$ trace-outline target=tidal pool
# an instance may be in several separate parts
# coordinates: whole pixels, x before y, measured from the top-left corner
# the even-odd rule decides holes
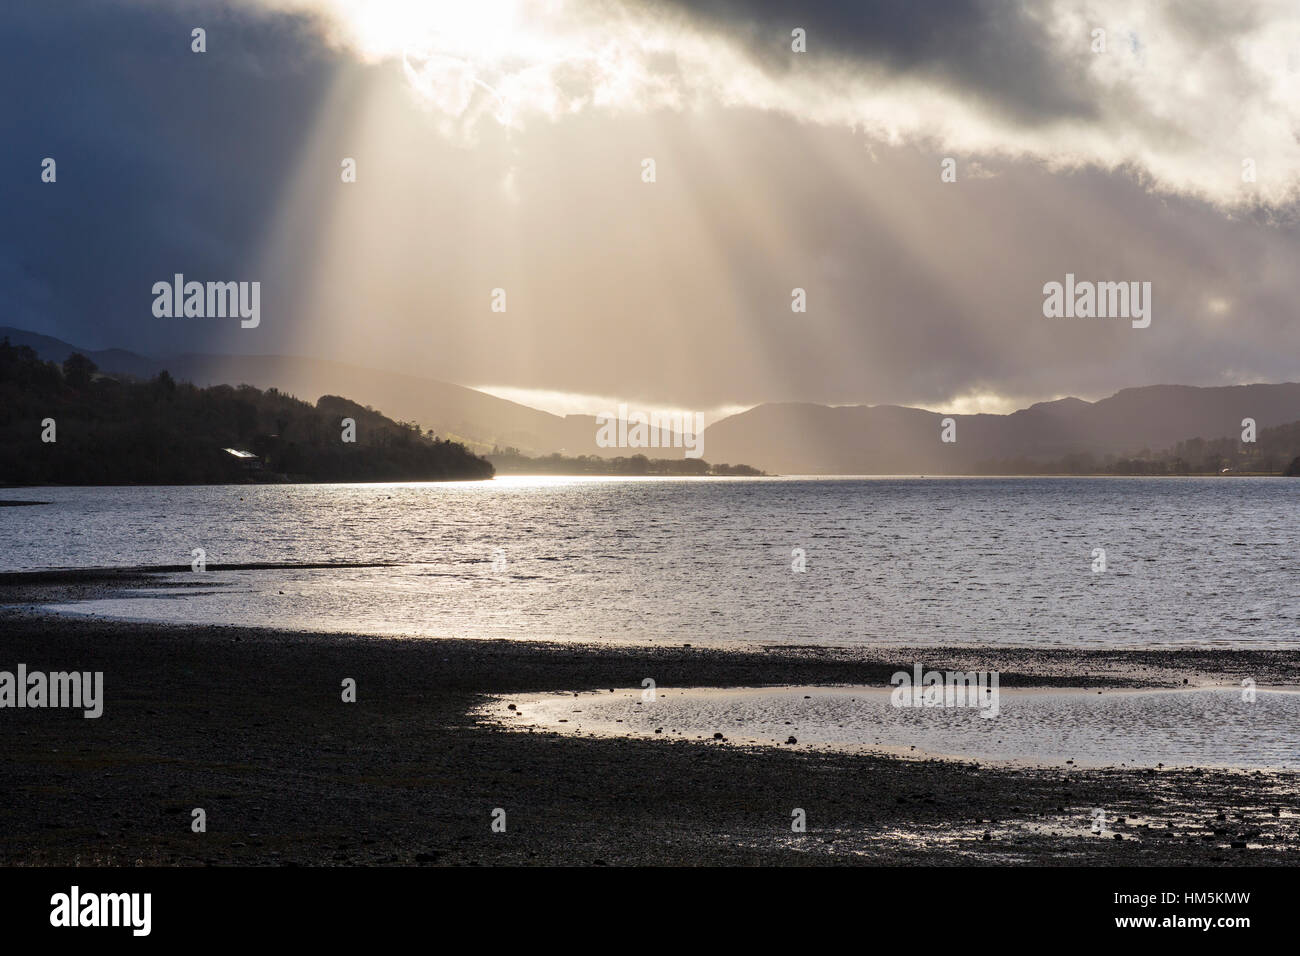
[[[731,744],[889,752],[984,761],[1086,766],[1180,767],[1184,766],[1300,769],[1300,692],[1290,689],[1257,689],[1251,702],[1238,687],[1132,690],[1060,689],[1001,689],[997,717],[987,718],[977,708],[893,707],[889,687],[787,687],[779,688],[658,688],[652,701],[641,688],[578,694],[533,694],[494,699],[481,713],[513,727],[551,730],[568,734],[714,740]]]

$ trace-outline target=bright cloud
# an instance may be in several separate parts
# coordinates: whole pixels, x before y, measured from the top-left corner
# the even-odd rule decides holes
[[[818,33],[817,2],[804,12],[770,14],[763,3],[733,4],[727,15],[705,19],[684,6],[568,0],[526,4],[517,0],[245,0],[320,17],[330,39],[367,59],[398,62],[425,105],[445,115],[451,133],[467,135],[485,118],[510,126],[585,110],[683,109],[711,105],[774,111],[817,124],[853,127],[889,144],[922,144],[957,156],[1038,160],[1059,169],[1090,167],[1128,172],[1156,191],[1193,197],[1228,208],[1289,206],[1300,192],[1300,5],[1272,0],[1208,5],[1099,0],[1015,5],[969,2],[903,23],[869,20]],[[807,53],[791,52],[790,30],[807,19]]]

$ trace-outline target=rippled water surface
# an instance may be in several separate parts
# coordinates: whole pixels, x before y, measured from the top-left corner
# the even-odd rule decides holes
[[[199,587],[75,605],[74,610],[146,619],[265,624],[388,633],[696,643],[1128,646],[1292,646],[1300,633],[1300,482],[1281,479],[716,479],[632,480],[510,478],[463,484],[22,489],[0,495],[50,504],[0,510],[0,569],[190,563],[192,548],[204,548],[210,564],[257,562],[399,562],[392,568],[213,572],[176,578]],[[1105,549],[1106,571],[1092,571],[1096,548]],[[797,548],[805,554],[806,572],[791,571]]]

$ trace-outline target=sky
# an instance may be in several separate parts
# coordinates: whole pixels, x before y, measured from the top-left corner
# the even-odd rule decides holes
[[[1097,399],[1125,387],[1161,383],[1212,385],[1300,380],[1300,5],[1278,2],[996,0],[748,2],[305,0],[11,0],[0,7],[1,275],[6,324],[57,336],[88,348],[312,355],[455,382],[556,411],[597,413],[615,404],[721,413],[768,401],[905,404],[958,412],[1003,411],[1066,395]],[[179,272],[188,280],[260,282],[260,322],[154,316],[152,285]],[[1044,316],[1045,283],[1080,280],[1151,283],[1152,322]],[[56,160],[55,182],[41,181],[44,158]],[[343,182],[344,160],[355,160],[355,182]],[[791,310],[801,288],[807,311]]]

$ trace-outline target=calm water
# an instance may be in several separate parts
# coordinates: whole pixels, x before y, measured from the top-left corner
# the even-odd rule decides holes
[[[1300,692],[1260,689],[1252,700],[1244,700],[1240,689],[1121,691],[1000,689],[998,715],[985,719],[976,708],[896,708],[890,704],[890,690],[870,687],[727,689],[662,689],[648,702],[639,688],[608,693],[524,695],[510,698],[518,710],[508,711],[504,700],[487,703],[482,712],[513,727],[535,726],[562,733],[708,740],[721,732],[730,743],[782,746],[794,735],[798,746],[850,750],[898,750],[926,755],[1056,764],[1073,761],[1076,766],[1225,766],[1288,769],[1300,768],[1300,746],[1294,731],[1300,719]]]
[[[513,478],[473,484],[20,489],[0,492],[5,498],[49,500],[51,505],[0,509],[0,569],[190,563],[191,549],[204,548],[209,563],[400,561],[397,568],[224,572],[176,576],[204,587],[78,604],[72,610],[167,621],[251,623],[388,633],[690,643],[1124,645],[1291,646],[1300,638],[1300,481],[1277,479],[1068,479],[662,480]],[[792,573],[792,550],[805,551],[807,572]],[[1104,548],[1108,569],[1093,573],[1093,548]]]

